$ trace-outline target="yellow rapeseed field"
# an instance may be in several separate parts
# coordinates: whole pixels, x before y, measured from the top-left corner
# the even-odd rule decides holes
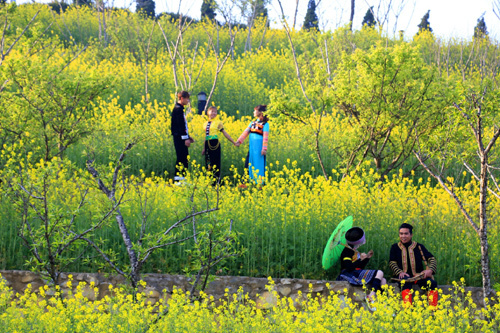
[[[106,296],[100,300],[90,302],[84,295],[84,290],[93,289],[97,295],[97,287],[80,284],[75,291],[64,295],[57,289],[52,290],[45,286],[36,291],[29,290],[13,299],[4,281],[0,279],[0,329],[4,332],[114,332],[228,332],[401,332],[498,332],[500,303],[491,304],[486,308],[479,308],[472,302],[470,294],[466,294],[461,283],[455,283],[455,295],[442,295],[438,307],[434,309],[428,306],[426,296],[416,296],[412,306],[403,306],[399,297],[390,289],[379,295],[375,304],[376,311],[372,312],[356,305],[338,293],[331,292],[326,299],[307,294],[295,298],[281,297],[273,289],[272,278],[268,287],[276,299],[276,306],[262,308],[240,290],[234,295],[227,294],[223,302],[214,302],[213,297],[202,293],[199,299],[191,300],[188,293],[176,290],[153,305],[147,301],[148,295],[140,291],[134,297],[121,288],[109,286],[112,296]],[[67,284],[71,290],[71,280]],[[141,288],[146,286],[141,281]]]

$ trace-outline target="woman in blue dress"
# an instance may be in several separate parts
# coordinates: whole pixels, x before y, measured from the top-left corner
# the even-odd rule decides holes
[[[268,144],[269,126],[268,117],[263,114],[267,109],[267,105],[259,105],[254,108],[254,116],[256,120],[250,123],[241,135],[236,142],[236,146],[239,146],[249,135],[249,152],[246,159],[245,168],[248,168],[250,178],[263,183],[264,182],[266,167],[266,159]]]

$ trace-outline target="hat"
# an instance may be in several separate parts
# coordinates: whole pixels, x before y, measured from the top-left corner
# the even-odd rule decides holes
[[[362,228],[358,227],[354,227],[349,229],[346,233],[345,237],[348,244],[353,247],[359,245],[361,245],[365,243],[365,234]]]

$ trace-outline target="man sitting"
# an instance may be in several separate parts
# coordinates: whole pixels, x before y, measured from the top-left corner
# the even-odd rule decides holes
[[[416,280],[412,282],[405,282],[402,286],[402,293],[403,301],[407,304],[412,304],[412,296],[411,291],[412,285],[417,284],[422,288],[428,290],[428,297],[429,305],[436,307],[438,300],[437,284],[433,277],[437,270],[437,263],[435,257],[422,244],[412,241],[413,231],[413,226],[407,223],[403,223],[399,228],[399,242],[392,245],[390,252],[390,260],[389,264],[395,278],[402,280],[412,278]]]

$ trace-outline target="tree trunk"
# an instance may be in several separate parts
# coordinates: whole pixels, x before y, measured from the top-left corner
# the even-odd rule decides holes
[[[352,32],[353,21],[355,9],[355,0],[351,0],[351,7],[350,20],[349,27],[350,25],[350,29]]]
[[[133,248],[133,244],[123,219],[123,217],[119,208],[116,208],[116,220],[125,246],[129,257],[131,273],[130,274],[130,281],[133,288],[137,288],[137,284],[140,279],[139,268],[140,270],[138,259],[136,252]],[[116,201],[113,194],[112,202],[116,203]]]
[[[326,181],[327,180],[328,182],[328,176],[325,169],[321,154],[319,143],[320,128],[317,129],[319,130],[315,132],[315,151],[318,158],[323,175]],[[322,117],[322,115],[319,116]],[[320,120],[321,122],[321,117]],[[319,123],[319,125],[318,128],[320,125]]]
[[[480,225],[479,234],[481,250],[481,271],[483,282],[483,296],[485,303],[487,306],[486,299],[491,296],[492,292],[490,274],[490,267],[488,249],[488,239],[487,234],[488,223],[486,209],[487,209],[488,179],[488,156],[482,148],[481,155],[480,193]]]
[[[299,0],[296,0],[296,5],[294,17],[293,24],[293,29],[295,30],[296,25],[296,21],[298,10]]]

